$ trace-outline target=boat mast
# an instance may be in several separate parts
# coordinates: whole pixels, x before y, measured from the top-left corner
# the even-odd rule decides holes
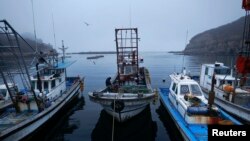
[[[64,46],[64,41],[62,39],[62,48],[58,48],[62,50],[63,54],[62,59],[63,64],[64,63],[65,57],[65,53],[66,49],[69,49]]]
[[[215,72],[212,77],[211,90],[209,92],[208,102],[209,106],[208,104],[209,108],[210,111],[212,108],[212,106],[214,103],[215,96],[214,87],[216,81],[215,78]]]
[[[139,41],[138,34],[138,29],[136,28],[123,28],[119,29],[115,29],[115,35],[117,58],[117,66],[118,76],[118,80],[120,84],[126,81],[140,80],[138,79],[139,75],[139,70],[138,51],[138,39]]]
[[[7,81],[1,68],[0,69],[1,76],[3,80],[9,94],[12,102],[15,108],[17,113],[20,113],[20,109],[17,103],[14,99],[14,97],[11,90],[10,89],[8,85]]]

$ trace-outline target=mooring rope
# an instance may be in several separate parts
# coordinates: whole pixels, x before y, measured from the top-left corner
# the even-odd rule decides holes
[[[112,128],[112,141],[114,141],[114,129],[115,121],[114,123],[115,119],[114,115],[113,115]],[[114,99],[114,104],[113,109],[115,114],[115,105],[116,95]]]

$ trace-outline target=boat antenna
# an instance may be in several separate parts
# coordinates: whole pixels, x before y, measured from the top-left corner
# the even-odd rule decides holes
[[[36,49],[35,53],[37,53],[38,49],[37,48],[37,41],[36,30],[35,19],[34,8],[33,4],[33,0],[31,0],[32,8],[33,22],[34,31],[35,43],[35,49]]]
[[[130,2],[129,9],[129,26],[131,29],[131,20],[132,22],[131,17],[131,4]]]
[[[54,23],[53,12],[52,15],[52,19],[53,25],[53,29],[54,41],[55,49],[56,47],[56,41],[55,30]]]
[[[182,61],[182,69],[184,69],[184,62],[185,54],[183,52]],[[185,46],[184,44],[185,48],[187,45],[187,41],[188,33],[188,29],[186,33]]]
[[[54,63],[55,59],[55,55],[54,57],[55,53],[54,51],[56,47],[56,41],[55,30],[54,23],[53,12],[52,14],[52,20],[53,28],[54,42],[54,47],[52,47],[53,52],[52,50],[53,56],[52,54],[53,58],[52,61],[53,67],[55,65],[55,61]]]

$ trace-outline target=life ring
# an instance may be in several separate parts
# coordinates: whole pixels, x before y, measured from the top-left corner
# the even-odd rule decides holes
[[[111,104],[111,108],[115,110],[115,112],[121,112],[124,108],[125,106],[123,101],[117,100],[118,101],[113,101]]]

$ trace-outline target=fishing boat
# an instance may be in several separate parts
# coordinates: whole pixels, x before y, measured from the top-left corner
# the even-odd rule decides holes
[[[35,51],[14,29],[5,19],[0,22],[1,35],[7,38],[5,41],[0,44],[0,62],[1,64],[0,69],[1,81],[5,86],[12,102],[12,106],[4,108],[0,114],[0,140],[6,141],[21,140],[33,133],[40,128],[47,122],[53,119],[59,111],[63,110],[64,107],[70,104],[72,100],[81,96],[81,90],[83,90],[83,79],[78,76],[68,77],[66,73],[66,68],[72,64],[72,61],[67,61],[64,56],[60,58],[54,56],[54,52],[52,56],[48,56],[46,60],[40,53],[35,55],[37,58],[35,62],[35,68],[32,64],[28,67],[27,63],[24,58],[25,52],[28,49]],[[20,45],[19,41],[20,39],[28,45],[24,47]]]
[[[231,69],[223,64],[224,63],[216,62],[213,64],[203,64],[201,70],[200,80],[200,84],[206,94],[210,90],[210,86],[212,82],[212,77],[214,77],[215,85],[215,103],[226,111],[242,120],[244,123],[249,124],[250,122],[250,94],[249,83],[245,83],[249,81],[250,67],[250,61],[249,46],[250,42],[249,37],[250,29],[249,31],[250,21],[249,11],[250,3],[246,0],[242,0],[242,7],[246,12],[244,25],[243,32],[242,46],[238,49],[237,48],[237,53],[235,67],[234,69]]]
[[[199,82],[201,87],[205,93],[205,96],[208,97],[208,93],[211,89],[212,78],[213,74],[215,78],[215,89],[214,87],[215,95],[215,103],[226,111],[232,114],[245,121],[250,122],[250,92],[249,87],[245,86],[241,86],[241,84],[240,79],[234,77],[231,69],[223,64],[224,63],[216,62],[213,64],[202,64],[201,71],[200,80]]]
[[[155,94],[151,86],[149,71],[144,67],[139,67],[138,50],[138,32],[137,28],[122,28],[120,29],[115,29],[117,58],[117,74],[112,80],[110,76],[106,80],[106,88],[100,91],[90,92],[89,97],[91,101],[101,104],[104,108],[106,112],[115,117],[116,121],[123,122],[129,119],[138,114],[146,108],[154,98]]]
[[[208,140],[208,125],[212,124],[229,125],[240,125],[241,123],[225,112],[221,109],[215,106],[211,103],[207,101],[198,83],[194,80],[184,73],[176,74],[175,73],[170,75],[171,80],[171,84],[169,88],[160,88],[159,93],[161,102],[169,113],[175,124],[180,131],[181,134],[184,139],[192,141],[199,140]]]
[[[90,56],[86,58],[88,59],[98,59],[104,57],[104,55],[97,55],[95,56]]]

